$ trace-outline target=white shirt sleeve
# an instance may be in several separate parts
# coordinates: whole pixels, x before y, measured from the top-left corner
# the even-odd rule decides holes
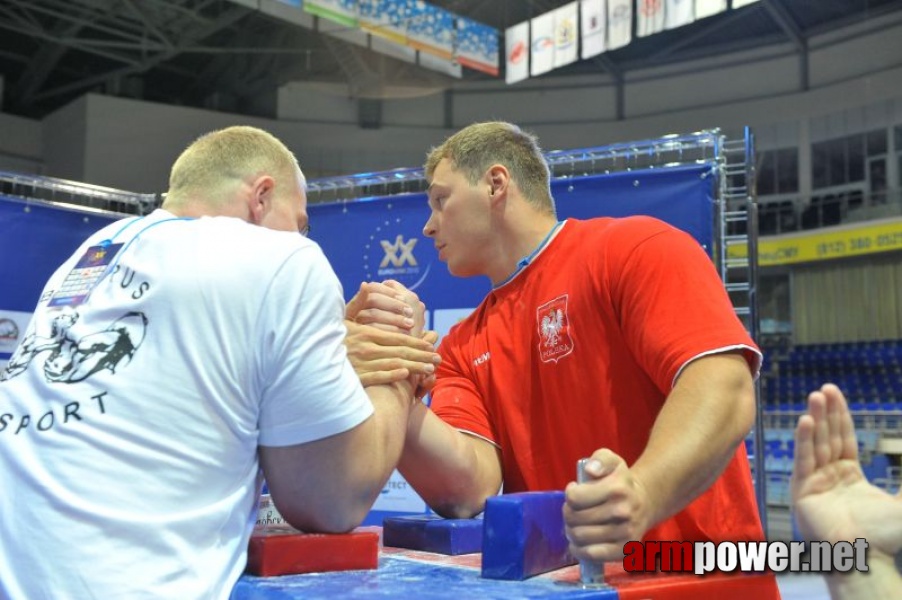
[[[292,253],[277,272],[264,298],[260,318],[259,387],[262,391],[259,418],[259,444],[267,446],[283,446],[309,442],[349,430],[367,419],[373,412],[373,407],[347,357],[344,342],[346,330],[343,320],[345,309],[340,282],[318,246],[310,243]]]

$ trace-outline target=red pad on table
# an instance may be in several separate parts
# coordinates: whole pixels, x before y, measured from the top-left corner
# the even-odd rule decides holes
[[[277,529],[253,533],[249,543],[248,552],[247,572],[261,576],[270,576],[319,572],[376,569],[378,565],[379,534],[371,531],[362,531],[343,534],[325,534],[301,533],[294,530]]]

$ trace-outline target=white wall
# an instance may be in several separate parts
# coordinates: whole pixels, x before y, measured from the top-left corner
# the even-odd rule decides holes
[[[243,123],[265,127],[283,139],[296,153],[309,177],[419,166],[428,148],[442,141],[451,131],[474,121],[497,119],[514,121],[538,133],[546,150],[604,145],[608,143],[718,127],[737,135],[746,124],[755,130],[760,148],[803,145],[839,130],[842,136],[854,127],[902,123],[902,14],[864,22],[809,40],[809,89],[803,90],[799,57],[789,44],[626,73],[624,119],[617,120],[617,89],[609,74],[531,79],[511,87],[496,81],[454,84],[449,97],[439,90],[397,90],[399,97],[383,99],[381,129],[360,129],[357,103],[342,85],[294,83],[282,87],[277,94],[279,120],[269,120],[90,94],[45,119],[37,136],[34,122],[0,115],[0,128],[14,130],[10,136],[0,134],[0,154],[39,155],[44,174],[144,192],[165,190],[169,165],[186,144],[202,133],[220,127]],[[443,128],[450,113],[453,129]]]

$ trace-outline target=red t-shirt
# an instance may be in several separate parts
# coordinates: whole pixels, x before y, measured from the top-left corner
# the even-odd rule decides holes
[[[575,479],[576,461],[605,446],[633,464],[644,450],[656,418],[681,369],[695,358],[720,351],[741,350],[756,374],[760,360],[760,353],[736,316],[710,258],[690,235],[648,216],[618,219],[568,220],[536,258],[512,280],[489,293],[473,314],[450,330],[439,348],[443,359],[430,405],[434,413],[452,426],[487,439],[501,448],[505,492],[560,490]],[[725,471],[715,484],[678,514],[646,532],[646,540],[763,540],[745,448],[741,444]]]

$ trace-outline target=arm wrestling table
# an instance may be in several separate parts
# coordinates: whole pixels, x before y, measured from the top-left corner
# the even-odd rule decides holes
[[[733,600],[754,600],[765,595],[764,590],[770,590],[773,575],[727,574],[713,573],[702,576],[690,574],[631,574],[624,571],[619,563],[605,563],[605,587],[583,588],[579,582],[579,566],[574,565],[521,581],[486,580],[480,576],[481,554],[453,556],[380,546],[378,569],[304,574],[272,577],[241,576],[233,591],[231,600],[286,600],[316,598],[342,599],[421,598],[441,600],[462,600],[471,598],[508,600],[512,598],[578,600],[693,600],[707,598],[729,598]],[[361,530],[378,530],[382,528],[368,527]]]

